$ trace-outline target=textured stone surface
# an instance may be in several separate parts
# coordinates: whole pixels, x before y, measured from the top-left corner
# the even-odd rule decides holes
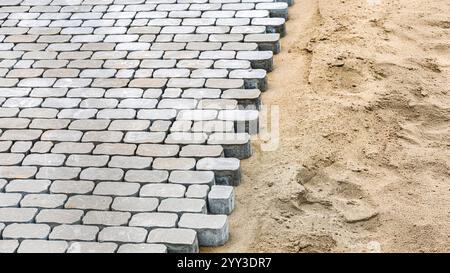
[[[259,132],[260,94],[267,89],[267,73],[273,69],[273,55],[281,50],[279,38],[284,35],[290,0],[250,0],[246,1],[214,0],[197,1],[175,0],[154,1],[150,0],[2,0],[0,4],[0,237],[0,252],[145,252],[198,252],[198,245],[221,245],[228,239],[227,217],[234,209],[234,189],[241,181],[240,160],[252,155],[250,136]]]

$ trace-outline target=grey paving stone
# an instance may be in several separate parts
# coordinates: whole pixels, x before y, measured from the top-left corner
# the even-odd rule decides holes
[[[178,220],[178,215],[174,213],[150,212],[152,213],[138,213],[134,215],[131,219],[129,223],[130,226],[134,226],[143,227],[150,230],[157,228],[175,228]]]
[[[120,211],[141,212],[150,212],[155,211],[159,203],[158,199],[154,198],[131,197],[116,197],[111,207],[114,210]]]
[[[73,242],[75,243],[71,243],[69,249],[68,247],[67,253],[114,253],[118,247],[117,244],[113,243],[109,243],[87,242]]]
[[[38,139],[41,135],[42,134],[42,130],[7,130],[3,132],[4,133],[0,136],[0,140],[12,140],[21,141],[30,140],[34,140]]]
[[[196,163],[196,160],[192,158],[155,158],[152,165],[153,169],[162,170],[190,170],[194,168]]]
[[[74,154],[87,154],[91,152],[94,148],[94,144],[92,143],[85,143],[67,142],[63,142],[61,143],[56,143],[53,147],[51,151],[53,153]]]
[[[48,191],[49,186],[51,182],[48,180],[43,180],[25,179],[22,179],[18,180],[12,180],[7,184],[5,188],[5,192],[9,192],[30,193],[43,193]]]
[[[67,198],[67,196],[63,194],[26,194],[20,203],[21,208],[22,207],[27,207],[48,208],[62,208]]]
[[[229,121],[233,121],[237,132],[242,133],[246,132],[250,134],[255,134],[259,132],[259,112],[256,110],[245,109],[243,110],[237,109],[239,110],[221,110],[218,115],[219,120]]]
[[[214,172],[210,171],[181,171],[175,170],[170,173],[169,180],[170,183],[180,184],[187,185],[199,184],[212,186],[215,183]]]
[[[50,152],[51,148],[53,147],[53,143],[48,141],[39,141],[35,143],[34,142],[33,148],[29,151],[32,153],[37,153],[44,154]]]
[[[207,185],[190,185],[187,190],[185,194],[185,197],[188,198],[198,198],[206,200],[210,187]]]
[[[24,156],[23,154],[9,153],[0,153],[0,165],[4,166],[17,165],[23,160]]]
[[[125,176],[125,180],[129,182],[151,183],[159,183],[166,182],[168,178],[169,174],[167,171],[163,170],[128,170]]]
[[[112,143],[101,143],[103,144],[98,144],[92,153],[94,154],[113,155],[133,155],[135,150],[136,150],[136,145],[132,144]]]
[[[84,225],[90,225],[113,226],[117,226],[126,225],[131,217],[131,213],[127,212],[111,211],[88,211],[83,218],[82,221]]]
[[[27,223],[31,222],[34,218],[38,211],[36,208],[0,208],[0,222],[7,223]]]
[[[169,212],[176,213],[180,215],[187,212],[196,213],[207,213],[206,202],[200,199],[178,198],[168,198],[163,200],[162,200],[158,208],[158,212]]]
[[[93,142],[97,143],[112,142],[119,142],[121,141],[123,137],[123,133],[122,132],[114,131],[87,131],[89,132],[85,132],[81,141],[84,142]]]
[[[0,240],[0,253],[14,253],[17,249],[19,246],[19,241],[17,240]]]
[[[98,240],[100,242],[105,242],[130,243],[141,243],[145,242],[148,232],[144,228],[134,227],[106,227],[99,233]]]
[[[225,156],[228,157],[233,157],[241,159],[249,158],[252,153],[250,140],[250,136],[246,133],[214,133],[209,136],[208,140],[208,144],[216,145],[220,145],[223,147]]]
[[[210,215],[204,214],[186,213],[181,216],[178,226],[181,228],[187,228],[195,230],[197,232],[198,240],[200,246],[217,246],[222,245],[226,243],[229,237],[229,230],[227,216],[225,215]]]
[[[52,231],[49,236],[49,239],[53,240],[82,241],[94,241],[96,238],[99,231],[99,228],[95,226],[79,225],[60,225],[55,227],[54,227]]]
[[[19,193],[0,193],[0,207],[18,207],[19,203],[22,198],[22,195]],[[1,228],[1,224],[0,226]],[[0,233],[1,235],[1,231]]]
[[[29,151],[33,145],[33,142],[31,141],[16,141],[12,146],[10,150],[13,153],[25,153],[29,152]]]
[[[180,198],[184,197],[184,196],[186,189],[183,185],[175,184],[161,183],[153,183],[145,185],[141,188],[139,195],[145,197],[153,197],[157,198],[161,200],[163,199],[172,197],[173,198]]]
[[[5,129],[19,129],[23,128],[23,129],[27,128],[30,122],[30,120],[29,119],[21,118],[0,118],[0,128]]]
[[[56,224],[75,224],[79,223],[84,213],[82,210],[68,209],[42,209],[38,214],[35,219],[36,223],[45,223],[53,225]]]
[[[77,178],[81,170],[81,168],[61,167],[41,167],[36,175],[36,178],[41,179],[52,179],[56,180],[63,179],[73,179]]]
[[[92,192],[94,188],[95,184],[91,181],[75,180],[56,180],[51,184],[50,188],[50,192],[53,193],[75,194],[87,194]]]
[[[66,164],[66,166],[89,167],[102,167],[106,166],[106,165],[109,160],[109,156],[103,155],[83,155],[79,154],[81,155],[70,155],[67,160],[65,164]]]
[[[139,191],[140,185],[137,183],[115,182],[101,182],[99,183],[98,183],[94,190],[93,194],[97,195],[118,196],[132,196],[137,195],[138,191]]]
[[[166,134],[163,132],[127,132],[124,138],[124,142],[131,143],[160,143],[164,141]],[[139,145],[137,152],[138,155],[150,155],[148,154],[152,151],[149,151],[151,146],[144,146],[142,149]]]
[[[64,241],[60,241],[38,240],[25,240],[23,241],[22,241],[17,251],[19,253],[63,253],[67,250],[68,246],[68,243]]]
[[[199,251],[198,244],[197,235],[195,231],[191,229],[167,228],[158,228],[151,231],[150,232],[147,239],[147,243],[160,243],[166,245],[167,249],[169,253],[195,253]]]
[[[240,163],[239,159],[233,158],[202,158],[197,162],[196,169],[199,170],[205,170],[214,171],[215,179],[216,183],[220,185],[230,185],[235,186],[240,184],[241,178],[240,180],[241,175],[240,170]]]
[[[61,154],[28,154],[30,155],[26,156],[22,163],[22,165],[47,166],[62,166],[66,158],[66,156]]]
[[[113,156],[110,161],[108,165],[109,167],[113,168],[134,169],[142,169],[149,168],[151,164],[153,159],[150,157],[140,157],[134,156],[132,157],[128,156]]]
[[[231,214],[234,209],[235,203],[235,194],[233,186],[213,185],[208,195],[208,208],[210,213],[217,214],[227,214],[227,215]]]
[[[72,122],[71,123],[69,127],[70,130],[105,130],[111,122],[108,120],[76,120]]]
[[[2,233],[2,238],[5,239],[46,239],[50,232],[50,226],[43,224],[16,223],[12,223],[5,228]]]
[[[71,130],[48,130],[43,133],[41,137],[41,140],[54,141],[61,141],[59,142],[68,141],[79,141],[81,138],[83,134],[81,131]]]
[[[107,210],[109,209],[112,202],[112,198],[108,196],[103,196],[83,195],[76,195],[69,198],[65,204],[65,208],[70,209],[75,209],[88,210],[92,209],[97,210]]]
[[[87,168],[82,171],[80,175],[80,179],[91,180],[105,180],[116,181],[121,180],[124,174],[124,171],[120,169],[116,168]]]
[[[165,245],[161,244],[124,244],[119,247],[117,253],[167,253],[167,248]]]

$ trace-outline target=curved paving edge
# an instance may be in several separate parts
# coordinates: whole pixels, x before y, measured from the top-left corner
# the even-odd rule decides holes
[[[240,184],[240,160],[251,156],[250,135],[258,133],[258,113],[261,91],[267,90],[266,73],[273,69],[272,56],[280,51],[279,38],[285,34],[284,25],[291,0],[276,3],[272,0],[2,0],[0,6],[0,252],[198,252],[200,246],[224,245],[230,237],[227,217],[234,209],[234,187]]]

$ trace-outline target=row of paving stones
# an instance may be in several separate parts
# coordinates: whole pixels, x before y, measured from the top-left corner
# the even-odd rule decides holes
[[[273,70],[273,55],[280,51],[279,38],[285,34],[284,24],[287,19],[287,6],[293,3],[265,0],[2,0],[0,9],[0,252],[199,252],[199,246],[215,246],[225,244],[229,237],[227,216],[234,210],[234,187],[241,182],[240,160],[251,156],[250,136],[259,132],[260,93],[267,88],[266,72]]]

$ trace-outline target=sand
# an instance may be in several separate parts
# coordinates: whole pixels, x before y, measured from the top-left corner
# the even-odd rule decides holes
[[[261,141],[253,142],[254,156],[242,162],[243,182],[237,189],[237,203],[235,212],[230,216],[231,240],[224,246],[203,251],[230,252],[427,252],[450,251],[450,2],[446,0],[296,0],[296,4],[289,9],[290,19],[287,23],[287,34],[282,40],[282,52],[274,58],[275,70],[269,74],[269,90],[262,95],[264,104],[280,106],[280,146],[273,152],[261,151]]]

